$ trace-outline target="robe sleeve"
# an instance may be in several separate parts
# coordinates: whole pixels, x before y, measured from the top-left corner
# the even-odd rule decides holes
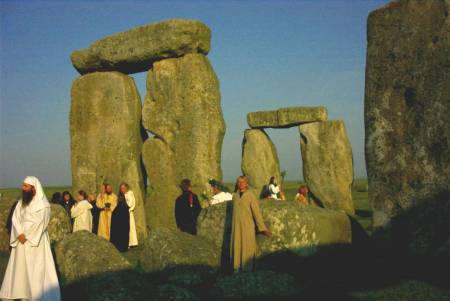
[[[11,220],[12,224],[10,239],[10,245],[13,247],[17,246],[18,242],[19,244],[18,236],[24,233],[21,223],[20,216],[20,210],[21,206],[17,205],[15,209]]]
[[[114,211],[117,206],[118,202],[118,199],[116,195],[111,195],[110,200],[107,201],[110,201],[111,205],[110,210],[111,208],[111,212]]]
[[[134,194],[131,190],[129,193],[129,197],[126,199],[127,203],[127,204],[129,207],[129,212],[134,211],[135,207],[135,202],[136,204]]]
[[[92,209],[92,205],[85,201],[82,201],[77,204],[74,205],[71,209],[71,217],[74,218],[75,218],[81,215],[86,211]]]
[[[258,231],[261,232],[267,230],[267,229],[263,220],[263,218],[260,209],[258,200],[254,197],[253,196],[250,202],[250,205],[253,217]]]
[[[50,207],[46,207],[38,211],[30,214],[32,217],[33,225],[26,229],[24,233],[26,238],[30,245],[36,247],[39,245],[41,238],[43,234],[46,230],[50,219],[50,215],[51,211]]]
[[[269,187],[269,189],[272,194],[276,194],[280,192],[280,187],[278,186],[276,186],[272,184]]]

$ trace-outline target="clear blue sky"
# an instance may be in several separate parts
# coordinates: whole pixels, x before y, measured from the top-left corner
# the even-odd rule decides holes
[[[316,0],[312,1],[76,1],[1,1],[0,59],[0,187],[18,186],[26,175],[37,175],[45,185],[62,185],[71,183],[68,116],[69,112],[71,83],[79,75],[70,63],[70,55],[73,50],[86,47],[95,40],[107,35],[134,27],[171,18],[193,18],[205,23],[212,29],[212,46],[209,58],[220,80],[223,112],[227,127],[223,148],[222,163],[225,180],[234,179],[240,172],[242,132],[246,127],[246,112],[275,109],[280,107],[325,105],[328,109],[330,119],[344,119],[353,148],[355,176],[365,177],[363,107],[366,40],[366,22],[368,13],[389,1]],[[298,129],[267,131],[277,147],[282,169],[287,171],[288,179],[300,179],[301,167]],[[145,93],[145,72],[134,75],[142,100]]]

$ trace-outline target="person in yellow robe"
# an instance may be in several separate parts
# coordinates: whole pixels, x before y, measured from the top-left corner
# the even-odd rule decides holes
[[[233,212],[232,223],[231,244],[231,248],[230,252],[232,265],[235,272],[248,271],[252,271],[254,268],[254,263],[256,255],[257,246],[255,229],[270,238],[272,235],[271,231],[265,226],[259,205],[259,201],[252,192],[248,191],[248,181],[243,175],[237,178],[236,187],[236,191],[233,195]]]
[[[117,195],[113,193],[111,184],[103,184],[101,193],[98,196],[96,202],[96,206],[101,210],[99,218],[98,230],[97,235],[104,238],[110,241],[110,233],[112,212],[113,212],[117,205]]]

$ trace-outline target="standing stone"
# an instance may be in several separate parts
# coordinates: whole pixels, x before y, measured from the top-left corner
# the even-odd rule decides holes
[[[73,66],[82,74],[98,71],[119,71],[128,74],[146,71],[152,67],[153,62],[168,58],[178,57],[190,53],[197,53],[208,54],[210,47],[211,34],[208,27],[200,21],[179,19],[173,19],[153,24],[149,24],[126,31],[105,37],[93,43],[89,48],[78,50],[72,53],[71,58]]]
[[[72,100],[70,115],[71,155],[73,190],[77,191],[81,189],[90,193],[99,192],[101,185],[105,182],[111,183],[116,194],[118,192],[119,184],[123,181],[129,184],[135,195],[136,199],[135,218],[138,235],[141,240],[146,236],[146,225],[143,198],[143,180],[140,157],[142,143],[140,122],[141,118],[141,105],[140,98],[133,79],[118,72],[99,72],[81,76],[76,79],[73,85],[71,95]]]
[[[174,153],[164,141],[156,137],[145,140],[142,153],[143,160],[150,182],[148,188],[149,194],[149,198],[146,203],[146,218],[148,224],[152,229],[159,226],[164,225],[168,227],[175,227],[175,217],[174,213],[175,207],[175,200],[181,193],[176,181],[176,171],[174,165]]]
[[[347,135],[343,121],[338,120],[306,124],[299,127],[301,138],[301,151],[303,163],[303,174],[305,181],[314,197],[326,208],[343,210],[353,215],[354,211],[351,190],[353,179],[353,167],[351,146]]]
[[[368,39],[365,96],[365,142],[366,160],[369,185],[369,197],[373,212],[373,225],[375,229],[389,228],[404,217],[409,217],[408,226],[399,233],[399,237],[408,241],[412,251],[425,252],[434,244],[438,245],[446,239],[450,230],[450,219],[442,214],[443,209],[448,207],[450,175],[450,147],[449,143],[450,123],[450,37],[449,2],[444,0],[433,1],[396,1],[372,12],[368,18]]]
[[[256,196],[263,196],[265,191],[267,191],[267,186],[271,177],[274,176],[278,184],[282,182],[278,157],[275,146],[263,129],[247,129],[244,134],[241,169],[243,173],[247,178],[249,183],[249,188],[254,191]]]
[[[220,102],[219,82],[207,58],[200,54],[188,54],[180,58],[168,59],[156,62],[148,73],[147,82],[147,91],[143,111],[143,126],[155,136],[145,143],[143,155],[144,163],[149,175],[149,181],[151,186],[148,207],[148,222],[152,227],[159,226],[174,227],[173,211],[175,196],[181,192],[177,188],[182,179],[189,178],[193,184],[193,191],[200,196],[210,189],[209,179],[222,179],[221,165],[221,150],[225,127]],[[162,220],[154,215],[163,216],[167,219]],[[163,180],[161,174],[168,175]]]

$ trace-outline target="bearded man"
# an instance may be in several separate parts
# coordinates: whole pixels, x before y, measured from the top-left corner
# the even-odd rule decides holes
[[[21,299],[43,301],[60,301],[60,289],[54,262],[52,255],[47,227],[50,219],[51,208],[38,179],[34,177],[26,177],[22,185],[22,199],[18,201],[12,217],[12,224],[10,238],[11,253],[0,291],[0,298],[5,299]]]
[[[109,184],[103,184],[101,192],[98,196],[96,201],[96,205],[100,210],[98,229],[98,236],[102,237],[109,241],[110,237],[111,224],[112,212],[116,209],[118,199],[116,194],[113,193],[112,186]]]

